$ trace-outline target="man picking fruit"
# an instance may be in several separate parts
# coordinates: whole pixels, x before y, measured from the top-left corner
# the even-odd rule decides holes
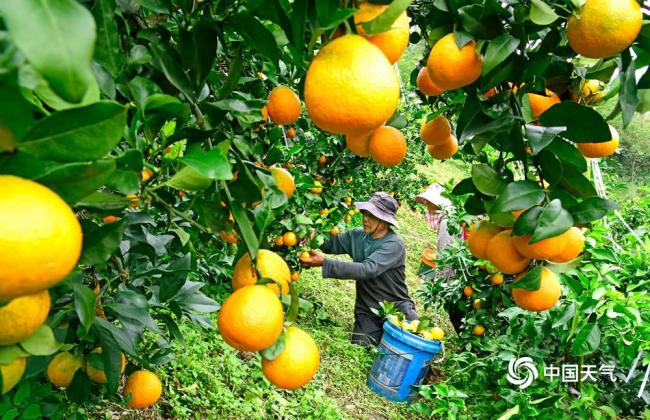
[[[352,342],[363,346],[378,345],[383,333],[383,319],[372,312],[373,308],[379,308],[379,303],[384,301],[393,302],[400,311],[404,312],[408,320],[418,319],[413,302],[409,295],[405,280],[405,248],[403,240],[392,228],[399,228],[395,215],[400,205],[386,192],[376,192],[368,202],[358,202],[354,204],[363,213],[363,228],[357,228],[332,237],[323,243],[320,250],[329,254],[346,254],[352,257],[353,262],[347,262],[326,258],[319,252],[311,250],[309,258],[300,258],[303,265],[310,267],[322,267],[323,278],[352,279],[356,281],[355,321],[352,336]]]

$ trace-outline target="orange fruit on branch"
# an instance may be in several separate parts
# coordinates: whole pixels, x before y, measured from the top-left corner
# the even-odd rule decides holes
[[[450,135],[445,142],[439,145],[428,145],[427,148],[428,153],[435,159],[441,160],[445,160],[450,158],[457,152],[459,147],[456,137],[452,135]]]
[[[373,132],[371,132],[358,135],[357,134],[351,135],[346,135],[346,147],[353,153],[358,156],[362,157],[366,157],[370,155],[369,146],[369,139]]]
[[[615,152],[619,145],[619,135],[616,129],[610,125],[609,127],[612,138],[610,141],[595,143],[576,143],[577,147],[583,156],[590,158],[600,158],[609,156]]]
[[[219,313],[217,323],[222,336],[229,345],[240,351],[256,352],[271,346],[277,339],[282,331],[284,316],[282,304],[274,292],[267,287],[260,285],[251,285],[237,290],[225,300]]]
[[[268,115],[274,123],[282,125],[292,124],[300,118],[301,108],[300,100],[294,91],[285,86],[278,86],[270,92],[267,104]]]
[[[551,261],[557,263],[564,263],[572,260],[578,257],[584,249],[585,237],[582,231],[576,227],[572,227],[565,233],[566,239],[566,245],[562,251],[557,255],[549,259]]]
[[[488,241],[502,230],[499,227],[488,221],[482,221],[471,233],[467,241],[468,248],[474,257],[481,259],[487,259],[487,251]]]
[[[359,5],[360,10],[354,15],[354,20],[358,34],[362,36],[375,45],[382,51],[391,64],[397,62],[407,47],[409,40],[409,19],[405,11],[394,22],[389,30],[380,33],[371,35],[366,34],[363,28],[360,24],[371,21],[386,10],[388,6],[365,2]]]
[[[293,177],[289,171],[283,168],[272,167],[270,171],[279,189],[284,192],[289,199],[292,196],[295,190],[295,182]]]
[[[552,271],[546,267],[541,267],[541,277],[539,289],[533,291],[520,288],[512,288],[512,296],[517,306],[530,311],[543,311],[552,308],[559,300],[561,293],[561,287],[557,275]],[[521,274],[515,279],[515,283],[521,279],[527,272]]]
[[[60,352],[50,362],[47,369],[47,377],[52,384],[60,388],[66,388],[70,385],[77,370],[83,367],[84,363],[83,359],[68,352]]]
[[[105,369],[95,368],[91,363],[87,362],[86,365],[86,372],[91,381],[99,384],[103,384],[107,383],[107,378],[105,373]],[[123,353],[121,353],[121,367],[120,372],[123,373],[126,367],[126,359]],[[102,348],[97,346],[91,353],[102,353]]]
[[[420,129],[420,136],[426,145],[444,145],[450,141],[449,137],[452,135],[451,126],[448,119],[441,115],[440,115],[431,120],[423,122]]]
[[[545,90],[546,96],[532,93],[527,93],[531,109],[531,113],[534,119],[538,119],[543,113],[554,105],[561,102],[560,98],[553,92],[547,89]]]
[[[315,182],[314,180],[314,187],[311,188],[310,191],[315,194],[319,194],[323,191],[322,184],[321,182],[316,180]]]
[[[394,127],[387,126],[383,126],[376,129],[369,138],[369,149],[370,155],[375,162],[385,166],[394,166],[400,164],[406,156],[407,150],[407,143],[402,133]]]
[[[257,256],[256,267],[254,267],[249,253],[244,254],[237,262],[234,268],[232,282],[233,289],[237,290],[243,287],[256,284],[258,280],[257,269],[261,273],[262,277],[273,279],[275,282],[267,284],[269,288],[277,293],[288,294],[289,290],[288,284],[290,281],[290,270],[287,264],[281,256],[271,251],[264,249],[260,249]],[[283,243],[287,246],[286,239],[283,234]],[[281,290],[277,285],[281,283]],[[293,239],[289,236],[288,239]]]
[[[523,255],[533,259],[544,260],[557,256],[565,248],[567,241],[566,231],[564,233],[530,244],[530,241],[533,235],[515,236],[513,238],[513,242],[518,251]]]
[[[284,337],[285,341],[285,348],[274,360],[262,359],[262,371],[265,377],[274,385],[279,388],[292,390],[303,386],[310,382],[317,372],[320,364],[320,352],[315,342],[311,336],[304,331],[297,327],[292,326],[287,329]]]
[[[485,332],[485,328],[481,325],[477,325],[473,327],[472,332],[475,336],[482,336]]]
[[[424,95],[434,97],[442,94],[445,90],[434,84],[430,77],[428,72],[427,67],[422,67],[420,70],[416,79],[416,84],[418,88]]]
[[[147,370],[139,370],[130,374],[127,379],[124,387],[123,394],[125,398],[130,396],[128,403],[128,407],[138,409],[147,408],[155,404],[160,398],[162,394],[162,383],[156,374]]]
[[[3,395],[9,392],[21,379],[26,369],[27,363],[27,358],[23,357],[19,357],[8,363],[4,364],[0,364],[0,374],[1,382],[0,395]]]
[[[454,33],[449,33],[435,43],[431,51],[427,63],[427,69],[431,79],[434,84],[442,89],[449,90],[457,89],[471,84],[479,78],[482,70],[482,59],[476,49],[476,42],[473,40],[466,44],[461,48],[458,47]]]
[[[50,295],[48,289],[34,294],[25,295],[15,298],[5,305],[0,307],[0,346],[15,344],[27,338],[37,331],[46,320],[50,309]]]
[[[529,264],[531,259],[521,254],[514,245],[510,230],[506,230],[494,235],[487,244],[487,259],[489,259],[498,271],[507,274],[516,274],[524,270]]]
[[[288,247],[292,247],[296,245],[298,241],[298,240],[294,232],[287,232],[283,234],[283,244]]]

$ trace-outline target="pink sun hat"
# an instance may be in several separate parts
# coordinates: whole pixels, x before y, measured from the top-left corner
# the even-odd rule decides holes
[[[418,203],[425,204],[433,204],[440,208],[451,206],[451,201],[445,197],[442,196],[442,192],[444,191],[444,187],[438,183],[434,183],[427,188],[424,192],[416,196],[415,199]]]

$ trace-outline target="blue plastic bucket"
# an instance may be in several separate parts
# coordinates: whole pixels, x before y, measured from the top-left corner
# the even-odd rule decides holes
[[[416,393],[412,385],[419,385],[427,374],[434,355],[439,354],[443,345],[438,341],[428,340],[401,329],[392,323],[387,321],[383,325],[384,333],[378,348],[379,353],[373,364],[367,380],[368,386],[376,393],[391,401],[399,402],[410,401]]]

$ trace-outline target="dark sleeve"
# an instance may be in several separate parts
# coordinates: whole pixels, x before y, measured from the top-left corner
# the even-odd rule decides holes
[[[321,245],[320,249],[324,252],[330,254],[350,254],[351,246],[353,238],[353,235],[355,235],[355,230],[350,230],[338,235],[333,236],[328,239]]]
[[[365,260],[361,262],[347,262],[325,259],[323,265],[322,274],[324,278],[364,280],[378,277],[389,269],[403,265],[404,261],[404,246],[402,241],[395,240],[385,243],[382,247],[378,249]]]

